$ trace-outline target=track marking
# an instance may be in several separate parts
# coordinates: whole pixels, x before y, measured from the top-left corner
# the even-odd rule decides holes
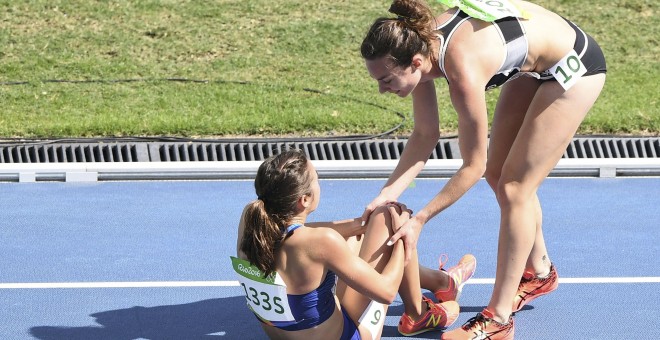
[[[142,282],[62,282],[24,283],[0,283],[0,289],[64,289],[95,288],[148,288],[191,287],[228,287],[239,286],[239,281],[146,281]]]
[[[59,282],[27,283],[0,283],[0,289],[71,289],[94,288],[174,288],[197,287],[239,287],[239,281],[139,281],[137,282]],[[619,284],[642,283],[660,283],[660,277],[588,277],[584,278],[560,278],[558,282],[566,284]],[[466,284],[494,284],[495,278],[472,278]]]
[[[574,278],[564,278],[560,277],[559,280],[560,283],[569,284],[609,284],[618,283],[622,284],[631,283],[660,283],[660,277],[596,277]],[[473,279],[468,280],[467,284],[495,284],[495,279],[493,278]]]

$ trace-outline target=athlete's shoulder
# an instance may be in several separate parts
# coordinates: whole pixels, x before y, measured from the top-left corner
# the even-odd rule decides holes
[[[322,227],[318,228],[305,228],[308,233],[309,240],[315,241],[319,241],[326,240],[333,242],[345,242],[345,239],[334,229],[326,227]]]
[[[331,228],[319,227],[321,228],[305,228],[303,237],[296,239],[296,246],[299,247],[304,248],[306,253],[312,258],[318,261],[322,261],[327,260],[327,256],[332,256],[340,254],[347,250],[346,240],[335,230]]]

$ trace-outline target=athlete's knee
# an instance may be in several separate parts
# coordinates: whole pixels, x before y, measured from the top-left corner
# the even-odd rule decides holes
[[[486,180],[486,181],[494,192],[498,192],[497,191],[498,184],[501,176],[501,169],[497,168],[495,168],[487,167],[484,176]]]
[[[391,228],[390,226],[391,222],[391,215],[389,209],[386,205],[381,205],[376,207],[369,217],[369,221],[366,227],[372,230],[376,229],[379,230],[384,230],[388,233]]]
[[[498,202],[501,207],[509,207],[525,203],[531,200],[531,191],[522,183],[515,181],[505,181],[500,178],[495,187],[495,194]]]

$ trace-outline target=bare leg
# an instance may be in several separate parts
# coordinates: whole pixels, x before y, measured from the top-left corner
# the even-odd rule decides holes
[[[496,281],[488,307],[495,315],[496,320],[505,322],[511,313],[512,304],[519,282],[535,243],[539,240],[537,235],[539,205],[536,192],[541,183],[557,163],[584,117],[595,101],[604,83],[605,75],[600,74],[583,78],[568,91],[564,91],[557,82],[546,82],[539,87],[531,103],[516,137],[502,166],[500,175],[495,190],[501,212],[501,216],[496,277]],[[544,247],[536,249],[545,251]]]
[[[502,89],[496,108],[491,131],[487,168],[485,176],[493,191],[497,193],[497,186],[500,180],[502,168],[521,127],[527,111],[541,83],[533,78],[520,78],[506,84]],[[538,197],[535,192],[534,197],[536,209],[535,223],[536,227],[534,244],[525,268],[541,275],[547,274],[550,269],[550,261],[545,244],[542,232],[542,211]]]
[[[443,289],[447,289],[449,286],[449,275],[445,271],[441,271],[436,269],[432,269],[419,265],[419,271],[421,288],[426,289],[432,292]]]
[[[422,303],[422,296],[420,280],[420,271],[417,254],[415,249],[408,264],[405,268],[402,281],[399,290],[399,294],[403,302],[405,313],[414,320],[420,317],[426,310]]]
[[[546,247],[542,230],[542,209],[537,195],[535,193],[536,219],[536,231],[533,248],[527,260],[525,269],[533,272],[537,276],[545,276],[550,272],[551,262]]]
[[[392,248],[387,246],[386,243],[392,235],[391,226],[391,220],[388,209],[384,206],[376,209],[370,218],[364,235],[360,241],[350,241],[348,246],[351,246],[351,242],[356,242],[352,248],[357,244],[360,244],[359,252],[359,256],[373,266],[377,271],[381,272],[389,260]],[[341,304],[353,321],[357,324],[359,319],[368,306],[371,300],[346,285],[343,281],[339,280],[337,284],[337,290],[336,292]],[[379,338],[381,334],[369,334],[367,330],[359,327],[362,338],[369,338],[369,335],[374,338]],[[384,306],[386,311],[388,306]]]

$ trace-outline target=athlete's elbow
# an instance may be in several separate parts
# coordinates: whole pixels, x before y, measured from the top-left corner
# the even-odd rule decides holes
[[[487,166],[485,160],[481,160],[471,161],[464,160],[463,168],[465,172],[466,172],[472,177],[476,180],[478,180],[483,177],[486,171]]]
[[[412,133],[411,138],[417,137],[419,140],[432,142],[436,144],[440,137],[440,132],[437,126],[430,126],[416,125]]]
[[[384,304],[390,304],[395,300],[397,296],[400,283],[400,279],[399,281],[391,280],[387,280],[391,282],[387,282],[385,286],[387,286],[382,291],[383,295],[382,297],[382,301],[377,301]]]
[[[397,295],[397,289],[394,290],[385,292],[385,294],[378,299],[375,300],[380,303],[389,305],[390,304],[394,301]]]
[[[479,179],[483,177],[486,171],[486,162],[479,162],[481,163],[474,168],[475,177],[479,178]]]
[[[396,297],[398,292],[398,288],[399,288],[397,283],[389,279],[381,280],[380,289],[373,295],[371,295],[371,299],[379,303],[386,304],[390,304],[394,301]]]

